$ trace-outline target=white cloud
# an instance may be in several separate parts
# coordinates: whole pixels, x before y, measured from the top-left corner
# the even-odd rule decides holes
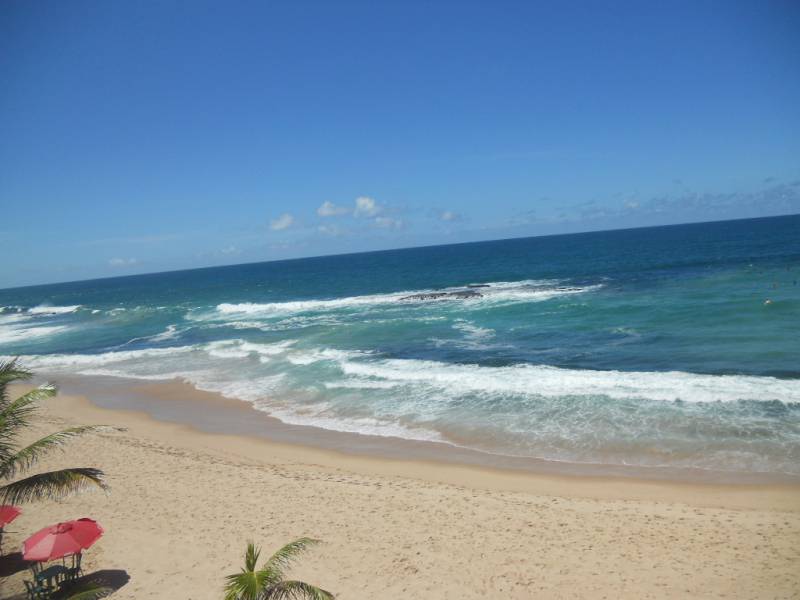
[[[376,227],[390,229],[398,229],[402,228],[403,224],[403,220],[387,217],[377,217],[373,220]]]
[[[316,211],[318,216],[323,217],[328,217],[344,215],[349,213],[350,209],[347,207],[337,205],[329,201],[325,201]]]
[[[359,217],[372,217],[377,215],[382,211],[382,207],[372,198],[362,196],[355,199],[355,205],[354,216]]]
[[[139,261],[135,258],[119,258],[115,258],[109,259],[108,264],[113,267],[121,267],[136,265]]]
[[[463,219],[463,216],[459,213],[452,211],[447,210],[440,213],[439,217],[442,221],[451,222],[459,221]]]
[[[236,255],[241,253],[241,250],[237,248],[237,247],[233,245],[230,245],[222,249],[218,252],[223,255]]]
[[[277,218],[270,221],[270,228],[275,231],[285,230],[290,227],[295,223],[295,219],[292,215],[288,213],[284,213]]]

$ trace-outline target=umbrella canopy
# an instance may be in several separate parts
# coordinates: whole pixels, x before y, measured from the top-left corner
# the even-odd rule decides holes
[[[11,505],[2,505],[0,508],[0,528],[1,528],[15,520],[18,515],[21,514],[21,509]]]
[[[43,562],[60,558],[69,555],[78,553],[82,550],[89,548],[94,542],[102,536],[104,530],[97,522],[91,519],[83,518],[77,520],[59,523],[45,528],[30,536],[23,544],[23,559],[30,561]]]

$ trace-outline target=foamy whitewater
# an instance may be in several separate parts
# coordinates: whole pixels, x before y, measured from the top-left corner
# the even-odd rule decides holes
[[[495,454],[587,463],[800,475],[800,217],[781,218],[505,241],[247,265],[0,291],[0,355],[20,357],[26,365],[52,380],[72,375],[115,377],[154,381],[177,379],[248,403],[286,422],[354,433],[441,442]]]

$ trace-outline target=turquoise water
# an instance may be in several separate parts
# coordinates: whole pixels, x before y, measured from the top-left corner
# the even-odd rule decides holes
[[[180,378],[197,387],[249,402],[283,421],[357,433],[444,442],[492,453],[576,462],[701,468],[728,471],[800,474],[800,216],[488,242],[244,265],[5,290],[0,291],[0,355],[21,355],[26,364],[49,377],[77,374],[156,380]]]

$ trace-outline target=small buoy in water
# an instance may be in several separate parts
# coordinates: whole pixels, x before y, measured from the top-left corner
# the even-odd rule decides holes
[[[768,305],[772,304],[772,300],[770,299],[766,299],[764,303],[764,305]]]

